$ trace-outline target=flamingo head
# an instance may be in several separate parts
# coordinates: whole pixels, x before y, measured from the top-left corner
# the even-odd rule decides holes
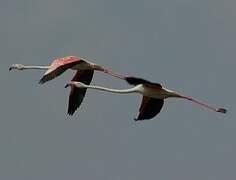
[[[65,85],[65,89],[66,88],[70,86],[72,87],[73,86],[79,88],[84,88],[86,85],[84,83],[75,81],[71,81]]]
[[[24,69],[24,65],[22,64],[13,64],[9,67],[9,71],[13,69],[22,70]]]

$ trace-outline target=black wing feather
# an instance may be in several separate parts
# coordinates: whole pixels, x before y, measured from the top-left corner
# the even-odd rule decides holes
[[[160,87],[162,87],[161,84],[157,83],[154,83],[141,78],[133,77],[129,76],[131,77],[125,77],[125,79],[128,83],[132,85],[147,84],[154,85]]]
[[[136,121],[143,120],[147,120],[152,118],[156,116],[161,110],[163,106],[164,102],[164,100],[162,99],[158,99],[152,98],[145,96],[143,96],[142,102],[139,110],[139,114],[137,119],[135,119]]]
[[[72,85],[69,97],[68,112],[69,115],[73,115],[75,111],[79,108],[86,94],[87,89],[77,88],[73,86]],[[89,85],[91,82],[93,77],[94,71],[95,70],[78,70],[74,77],[73,77],[72,81],[79,81],[85,84]]]
[[[68,69],[69,69],[78,64],[83,62],[85,61],[77,61],[69,63],[68,63],[64,65],[58,67],[53,71],[45,75],[40,79],[39,84],[44,84],[44,83],[53,79],[57,77],[67,70]]]

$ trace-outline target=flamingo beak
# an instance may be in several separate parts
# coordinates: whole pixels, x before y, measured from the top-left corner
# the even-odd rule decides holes
[[[65,88],[69,88],[67,87],[72,86],[72,83],[70,82],[66,84],[65,87]]]
[[[9,71],[11,71],[13,69],[18,69],[19,64],[13,64],[9,67]],[[21,69],[20,68],[20,70],[21,70]]]
[[[10,72],[13,68],[11,65],[9,68],[9,70]]]
[[[65,89],[66,88],[70,86],[73,86],[74,84],[74,82],[70,81],[72,82],[70,82],[65,85]]]

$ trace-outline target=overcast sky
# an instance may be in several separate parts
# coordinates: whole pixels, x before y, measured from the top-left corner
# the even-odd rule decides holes
[[[235,83],[236,51],[236,0],[144,0],[42,0],[38,1],[18,0],[0,0],[0,48],[1,56],[0,77],[1,83],[0,106],[0,141],[1,145],[0,156],[0,179],[9,180],[62,180],[66,179],[129,180],[157,179],[168,180],[236,180],[236,132],[235,97],[236,87]],[[11,63],[22,63],[28,65],[48,65],[54,58],[68,55],[80,56],[125,74],[142,77],[152,81],[161,83],[166,87],[195,97],[211,104],[226,107],[229,114],[214,113],[184,100],[171,99],[166,101],[161,113],[150,121],[136,122],[132,119],[137,115],[141,99],[141,95],[119,95],[89,90],[80,109],[72,117],[66,116],[69,89],[64,89],[64,85],[72,78],[74,72],[68,71],[56,79],[43,85],[38,85],[38,80],[42,77],[43,71],[35,70],[7,72]],[[125,88],[129,87],[125,82],[97,72],[94,77],[92,84],[116,88]]]

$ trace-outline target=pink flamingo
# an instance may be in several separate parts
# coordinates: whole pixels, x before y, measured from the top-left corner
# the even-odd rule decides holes
[[[57,77],[67,70],[67,69],[78,70],[72,79],[72,81],[79,81],[89,85],[93,77],[94,71],[94,70],[103,72],[109,74],[113,76],[121,79],[125,79],[125,76],[122,75],[118,73],[113,72],[112,70],[99,65],[88,61],[82,58],[74,56],[65,56],[67,57],[58,58],[53,60],[53,61],[50,65],[46,66],[27,66],[20,64],[14,64],[10,66],[9,70],[16,69],[16,70],[35,69],[43,69],[43,70],[47,69],[43,76],[38,83],[42,84],[53,79]],[[70,93],[69,98],[68,113],[69,115],[73,115],[82,102],[84,98],[86,93],[86,89],[80,89],[72,87]]]
[[[67,84],[66,87],[70,86],[75,87],[81,89],[86,89],[88,88],[115,93],[127,94],[128,93],[139,93],[143,95],[141,105],[139,109],[139,113],[138,117],[133,120],[137,120],[135,121],[141,120],[150,119],[154,117],[160,112],[162,108],[164,103],[164,99],[173,97],[174,98],[179,98],[188,100],[198,104],[216,112],[225,113],[227,112],[227,110],[223,108],[216,108],[196,100],[193,97],[187,96],[182,95],[174,91],[170,90],[167,89],[163,87],[158,83],[154,83],[140,78],[132,77],[125,77],[125,79],[129,84],[134,85],[134,87],[129,89],[111,89],[99,86],[97,86],[87,85],[81,82],[78,82],[72,81]]]

